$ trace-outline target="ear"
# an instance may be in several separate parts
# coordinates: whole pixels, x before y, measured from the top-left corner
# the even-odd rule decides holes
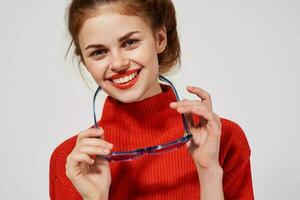
[[[156,30],[155,37],[156,42],[155,40],[156,45],[157,53],[157,54],[161,53],[165,50],[167,43],[167,38],[166,29],[164,25],[162,28],[160,28],[157,32]]]

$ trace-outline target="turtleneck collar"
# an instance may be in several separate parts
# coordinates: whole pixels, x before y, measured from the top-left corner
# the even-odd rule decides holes
[[[157,113],[167,109],[165,108],[170,108],[169,105],[172,102],[176,101],[176,97],[172,89],[169,85],[161,84],[160,85],[161,87],[163,92],[140,101],[131,103],[124,103],[117,100],[109,96],[107,97],[105,102],[104,105],[104,110],[108,109],[107,111],[112,109],[115,110],[115,109],[119,111],[125,111],[128,113],[136,114],[141,115],[146,115],[149,113]]]
[[[108,96],[105,101],[99,126],[103,127],[105,133],[104,135],[106,140],[114,144],[114,151],[119,151],[130,150],[147,146],[162,144],[177,139],[182,136],[184,132],[182,119],[180,113],[170,107],[170,102],[176,101],[176,97],[172,89],[169,85],[161,84],[162,90],[163,92],[138,102],[130,103],[123,103],[112,98],[113,97]]]

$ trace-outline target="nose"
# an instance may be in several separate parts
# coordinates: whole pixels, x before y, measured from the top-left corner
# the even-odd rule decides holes
[[[111,70],[115,72],[121,72],[129,68],[130,67],[129,64],[129,59],[128,59],[124,56],[122,52],[118,51],[116,51],[111,54],[112,56],[111,62],[110,65]]]

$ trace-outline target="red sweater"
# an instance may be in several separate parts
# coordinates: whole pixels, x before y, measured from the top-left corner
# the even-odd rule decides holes
[[[110,163],[112,178],[112,182],[110,189],[109,199],[123,200],[184,200],[200,200],[200,185],[194,162],[188,153],[186,146],[168,153],[153,156],[149,155],[143,156],[135,160],[128,162],[114,162]],[[139,102],[126,104],[119,102],[108,96],[104,104],[102,118],[98,123],[104,129],[105,139],[114,144],[113,151],[130,150],[141,147],[160,144],[183,136],[183,126],[181,115],[169,107],[169,103],[177,100],[169,86],[161,85],[164,92]],[[250,149],[245,134],[239,125],[227,119],[221,118],[222,131],[219,158],[219,162],[223,169],[223,187],[225,199],[233,200],[237,199],[248,200],[254,199],[253,193],[250,162]],[[77,134],[60,144],[54,151],[50,160],[50,196],[52,200],[78,200],[83,199],[66,176],[65,171],[66,158],[73,149],[76,143]]]

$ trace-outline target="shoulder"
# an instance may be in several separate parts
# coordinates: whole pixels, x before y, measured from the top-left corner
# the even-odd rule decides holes
[[[55,172],[55,174],[59,176],[60,175],[64,175],[64,171],[66,160],[67,156],[69,155],[76,145],[77,135],[75,135],[71,137],[60,143],[54,150],[51,155],[50,162],[50,170],[56,171]],[[61,171],[63,174],[59,174]]]
[[[223,162],[229,159],[229,158],[244,159],[249,159],[251,152],[251,150],[245,133],[241,126],[237,123],[231,120],[227,119],[221,117],[222,130],[220,146],[220,161]]]
[[[65,157],[72,151],[76,144],[77,136],[78,135],[75,135],[71,137],[60,143],[54,150],[51,156],[51,158],[57,159],[63,157]]]
[[[229,138],[235,141],[241,141],[241,142],[245,140],[246,138],[246,136],[243,129],[242,128],[239,124],[231,120],[224,118],[221,117],[220,120],[221,120],[222,128],[222,136],[225,138],[229,139]]]
[[[226,142],[243,143],[246,145],[245,142],[247,142],[246,134],[245,133],[241,126],[237,123],[231,120],[223,118],[221,118],[222,132],[222,136],[221,134],[222,139],[228,141]]]

